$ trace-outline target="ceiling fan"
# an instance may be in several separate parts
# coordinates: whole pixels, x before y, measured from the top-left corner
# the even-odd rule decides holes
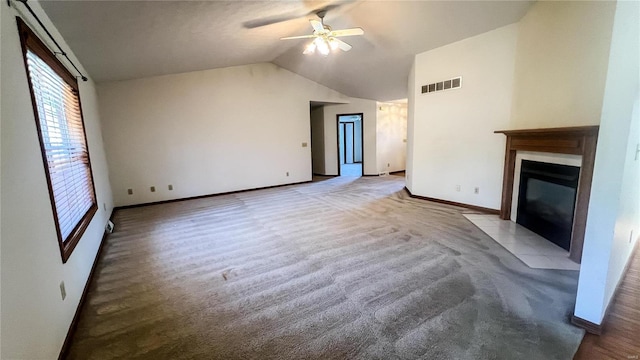
[[[364,35],[363,29],[359,27],[339,30],[332,30],[330,26],[324,24],[323,20],[326,14],[326,10],[321,10],[316,13],[320,20],[320,21],[313,19],[309,20],[311,25],[314,29],[313,34],[309,35],[286,37],[281,38],[281,40],[301,39],[313,39],[313,41],[306,46],[303,54],[312,54],[317,50],[321,55],[326,56],[333,50],[339,49],[343,51],[348,51],[353,47],[337,37]]]

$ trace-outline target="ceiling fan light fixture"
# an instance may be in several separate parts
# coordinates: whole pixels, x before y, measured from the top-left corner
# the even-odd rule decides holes
[[[316,49],[316,45],[315,42],[310,42],[306,47],[303,53],[303,54],[307,55],[308,54],[312,54],[314,53]]]
[[[318,52],[324,56],[330,55],[329,54],[331,50],[327,40],[323,38],[319,37],[314,40],[314,41],[315,42]]]
[[[326,15],[326,10],[323,10],[316,13],[320,20],[310,19],[310,23],[313,29],[313,34],[307,35],[284,37],[280,40],[313,39],[310,43],[307,44],[303,53],[306,55],[315,53],[316,50],[322,55],[326,57],[333,51],[341,50],[344,51],[348,51],[352,49],[352,46],[337,37],[363,35],[364,31],[360,28],[352,28],[348,29],[334,30],[329,26],[323,23],[324,16]]]
[[[329,39],[329,44],[332,51],[336,51],[339,47],[339,45],[335,38],[333,38],[333,37]]]

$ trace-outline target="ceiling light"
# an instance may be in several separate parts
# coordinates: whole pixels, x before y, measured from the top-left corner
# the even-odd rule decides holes
[[[330,26],[324,24],[323,20],[327,10],[321,10],[316,13],[320,19],[320,21],[312,19],[309,20],[313,30],[313,34],[287,37],[283,37],[281,40],[314,39],[305,48],[302,54],[313,54],[316,50],[324,56],[328,56],[331,51],[335,51],[339,49],[343,51],[347,51],[351,50],[352,46],[337,37],[363,35],[364,31],[360,28],[354,28],[338,30],[332,30]]]
[[[317,50],[324,56],[325,56],[329,55],[330,51],[330,47],[327,40],[326,39],[321,37],[317,37],[314,41],[315,45],[317,46]]]
[[[331,48],[331,50],[335,51],[336,50],[339,48],[339,45],[335,38],[330,38],[329,40],[329,44]]]
[[[316,44],[314,42],[310,42],[306,47],[303,53],[303,54],[307,55],[308,54],[312,54],[314,53],[316,48]]]

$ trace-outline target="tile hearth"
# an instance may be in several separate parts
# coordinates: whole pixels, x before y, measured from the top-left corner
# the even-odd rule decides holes
[[[502,220],[496,215],[468,214],[463,214],[466,218],[501,245],[524,263],[531,268],[546,269],[573,270],[580,270],[580,265],[569,259],[569,252],[518,224],[509,220]]]

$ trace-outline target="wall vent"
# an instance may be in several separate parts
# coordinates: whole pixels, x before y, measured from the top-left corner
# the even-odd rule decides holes
[[[461,88],[462,82],[462,76],[450,79],[422,86],[421,91],[423,94],[426,93]]]

